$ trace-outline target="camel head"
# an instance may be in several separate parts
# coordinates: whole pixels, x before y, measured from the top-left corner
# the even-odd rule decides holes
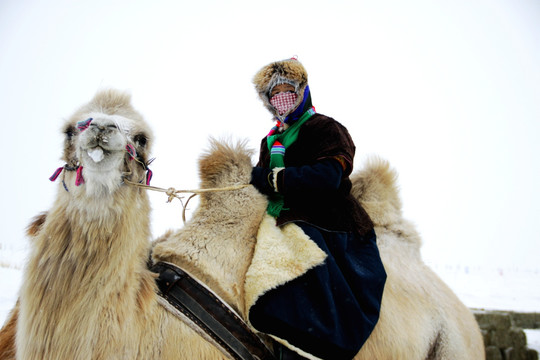
[[[72,115],[63,127],[63,131],[65,135],[63,160],[67,163],[64,168],[63,183],[65,189],[69,191],[79,191],[83,188],[86,195],[97,197],[111,194],[120,187],[124,179],[136,182],[149,181],[151,173],[148,169],[149,157],[152,135],[151,131],[141,115],[132,107],[130,95],[116,90],[109,89],[98,92],[90,102],[84,105]],[[59,176],[59,171],[54,175]]]

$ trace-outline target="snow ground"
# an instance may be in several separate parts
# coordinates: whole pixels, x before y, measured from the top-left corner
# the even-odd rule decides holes
[[[453,290],[466,305],[471,308],[494,310],[502,310],[526,312],[540,312],[540,269],[488,269],[465,266],[455,266],[447,265],[443,266],[428,264]],[[14,250],[8,255],[4,250],[0,259],[0,275],[0,324],[3,324],[15,302],[22,278],[22,267],[24,256],[21,256],[19,251]],[[528,346],[540,352],[540,330],[526,330]]]

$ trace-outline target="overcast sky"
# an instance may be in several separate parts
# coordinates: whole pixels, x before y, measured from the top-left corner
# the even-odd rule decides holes
[[[428,263],[530,268],[539,268],[540,173],[540,4],[537,0],[373,1],[252,1],[230,1],[4,0],[0,1],[0,104],[2,131],[1,222],[3,247],[24,246],[23,230],[33,216],[50,207],[58,187],[47,179],[61,163],[61,124],[77,107],[91,99],[97,90],[110,86],[131,92],[134,106],[145,116],[156,134],[153,185],[181,189],[198,188],[197,159],[206,146],[208,136],[247,139],[254,150],[273,123],[258,99],[250,81],[257,70],[269,62],[297,55],[308,71],[313,100],[318,112],[334,117],[349,129],[357,146],[356,166],[359,170],[367,156],[377,155],[387,159],[398,172],[405,215],[416,224],[424,240],[423,254]],[[182,227],[180,203],[165,204],[165,195],[152,193],[154,235],[159,237],[166,229]]]

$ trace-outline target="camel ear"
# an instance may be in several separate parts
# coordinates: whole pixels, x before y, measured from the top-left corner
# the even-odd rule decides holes
[[[75,157],[74,141],[79,131],[73,124],[69,123],[64,126],[63,131],[64,136],[65,134],[64,141],[64,158],[63,156],[65,162],[71,165],[75,165],[77,161]]]

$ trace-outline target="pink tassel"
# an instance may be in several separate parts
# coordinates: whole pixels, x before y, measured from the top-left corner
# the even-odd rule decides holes
[[[147,169],[146,181],[146,185],[149,186],[150,184],[151,178],[152,180],[153,172],[149,169]]]
[[[75,185],[78,186],[79,186],[85,182],[83,177],[82,174],[83,167],[81,166],[80,165],[77,169],[76,174],[76,178]]]
[[[126,147],[126,149],[130,156],[130,160],[133,160],[137,155],[136,151],[133,145],[129,144],[127,144]]]
[[[49,179],[50,181],[54,182],[58,177],[61,173],[63,171],[64,167],[61,167],[57,169]]]
[[[90,125],[90,124],[93,120],[93,118],[88,118],[90,119],[85,119],[87,120],[77,122],[77,128],[82,132],[87,129]]]

